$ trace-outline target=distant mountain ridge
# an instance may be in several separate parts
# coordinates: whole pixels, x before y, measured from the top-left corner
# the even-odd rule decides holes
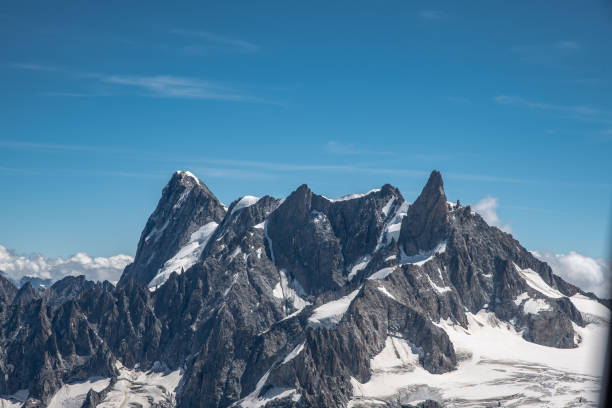
[[[438,406],[452,403],[464,406],[481,406],[498,402],[555,404],[576,399],[593,402],[597,396],[597,368],[584,363],[609,323],[609,309],[594,295],[565,282],[510,235],[492,227],[467,206],[447,202],[441,173],[433,171],[417,200],[410,206],[393,185],[331,201],[302,185],[284,199],[248,196],[235,200],[227,209],[193,173],[176,171],[142,232],[133,264],[126,267],[117,286],[68,277],[41,291],[27,284],[19,289],[0,276],[0,395],[18,405],[120,406],[134,402],[144,406],[257,407]],[[554,394],[531,371],[545,366],[547,382],[560,385]],[[513,344],[512,350],[488,346],[501,338]],[[469,396],[459,390],[476,386]],[[483,371],[493,378],[488,386]]]

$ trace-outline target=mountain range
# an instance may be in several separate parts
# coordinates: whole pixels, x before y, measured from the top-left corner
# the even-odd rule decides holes
[[[610,303],[565,282],[510,235],[487,223],[468,206],[447,202],[441,174],[433,170],[417,200],[408,204],[397,188],[387,184],[370,192],[332,199],[316,194],[303,184],[285,198],[243,196],[225,207],[202,181],[189,172],[177,171],[168,182],[140,237],[134,262],[126,267],[118,283],[88,281],[83,277],[69,277],[37,289],[28,281],[19,288],[0,275],[0,403],[4,406],[97,407],[284,407],[597,406],[603,354],[610,317]]]

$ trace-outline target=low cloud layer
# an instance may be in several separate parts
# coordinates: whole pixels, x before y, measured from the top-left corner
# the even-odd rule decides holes
[[[23,276],[31,276],[54,281],[70,276],[85,275],[88,280],[100,281],[107,280],[112,282],[118,281],[124,268],[134,261],[132,257],[122,254],[110,257],[92,257],[84,253],[79,253],[67,258],[49,258],[38,254],[29,256],[17,255],[0,244],[0,271],[4,272],[4,276],[18,283]],[[547,251],[531,251],[534,256],[550,265],[554,272],[565,280],[588,292],[593,292],[599,297],[610,298],[610,284],[612,276],[609,263],[601,258],[593,258],[572,251],[566,254],[557,254]],[[496,213],[497,199],[487,196],[474,207],[479,214],[491,225],[499,226],[499,218]],[[510,229],[508,225],[500,227],[506,231]]]
[[[487,196],[474,205],[473,208],[477,213],[481,215],[484,220],[490,225],[495,226],[499,228],[503,231],[509,233],[513,232],[510,225],[501,223],[500,219],[497,213],[498,203],[498,199],[494,197]]]
[[[134,261],[132,257],[122,254],[110,257],[92,257],[84,253],[79,253],[67,258],[48,258],[38,254],[27,256],[19,255],[1,245],[0,246],[0,271],[4,272],[5,276],[17,282],[24,276],[32,276],[44,279],[58,280],[68,276],[85,275],[89,280],[100,281],[107,280],[117,282],[125,266]]]
[[[532,254],[541,260],[546,262],[550,265],[554,272],[568,282],[573,284],[588,292],[594,292],[598,297],[610,298],[610,281],[611,275],[610,270],[610,266],[604,259],[598,258],[592,258],[573,251],[566,254],[556,254],[546,251],[532,251]]]

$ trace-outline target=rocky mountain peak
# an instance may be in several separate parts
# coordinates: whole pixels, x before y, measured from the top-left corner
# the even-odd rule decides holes
[[[444,185],[441,173],[437,170],[433,170],[430,175],[427,182],[416,201],[414,202],[413,206],[417,207],[422,206],[422,209],[429,210],[433,210],[437,206],[443,204],[446,208],[446,197],[444,189]]]
[[[187,188],[192,188],[196,187],[201,188],[211,195],[213,194],[204,183],[192,173],[188,171],[178,170],[173,173],[173,174],[166,187],[169,188],[175,188],[181,186]]]
[[[313,194],[309,187],[304,183],[293,192],[287,197],[286,202],[286,206],[284,207],[293,212],[300,215],[306,216],[310,210],[311,206],[311,202]]]
[[[400,246],[408,256],[416,255],[420,252],[430,251],[446,238],[449,232],[450,227],[449,216],[449,211],[443,185],[442,177],[439,171],[433,170],[426,184],[418,198],[409,208],[406,216],[402,222],[400,236]]]
[[[124,284],[131,278],[141,284],[148,284],[163,266],[165,262],[169,260],[187,243],[191,241],[192,235],[202,227],[210,223],[219,224],[225,216],[226,209],[204,183],[191,173],[187,171],[177,171],[172,176],[170,180],[163,190],[162,195],[155,210],[147,222],[139,241],[134,263],[126,267],[119,283]]]
[[[402,196],[401,195],[398,189],[392,185],[387,183],[388,184],[385,184],[381,187],[380,191],[384,193],[390,193],[398,196]]]
[[[21,305],[23,304],[27,304],[40,297],[30,282],[26,282],[19,290],[14,297],[13,303]]]
[[[12,303],[13,299],[17,293],[18,289],[16,287],[12,282],[7,279],[0,273],[0,303]]]
[[[549,406],[551,383],[570,401],[588,388],[597,389],[597,372],[590,379],[566,370],[565,361],[578,364],[597,333],[607,332],[611,312],[600,300],[563,281],[508,234],[492,227],[468,208],[447,204],[441,174],[434,170],[417,200],[410,207],[395,187],[387,184],[381,188],[331,199],[315,194],[304,184],[284,199],[244,196],[234,201],[228,211],[196,177],[185,172],[174,173],[142,234],[136,259],[126,270],[119,285],[88,282],[82,277],[68,277],[43,290],[35,290],[29,282],[20,290],[0,278],[0,397],[28,390],[26,406],[44,406],[57,396],[52,406],[66,405],[68,394],[72,406],[106,405],[119,395],[127,403],[154,402],[154,406],[218,408],[255,406],[285,408],[368,406],[407,407],[425,395],[441,401],[416,404],[421,407],[438,407],[465,397],[464,384],[480,384],[487,372],[494,374],[496,395],[508,395],[506,386],[517,387],[516,377],[525,373],[524,390],[513,395],[517,406],[537,401]],[[74,397],[72,384],[94,376],[109,379],[108,385]],[[498,402],[475,392],[463,405],[474,406]]]

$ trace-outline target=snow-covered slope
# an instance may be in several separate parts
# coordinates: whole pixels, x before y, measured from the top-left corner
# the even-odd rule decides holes
[[[135,406],[144,408],[164,406],[173,406],[175,403],[175,392],[182,376],[182,370],[176,370],[171,372],[157,371],[148,371],[130,370],[120,365],[119,368],[120,374],[117,378],[116,382],[111,388],[106,396],[98,406],[98,408],[118,408]]]
[[[127,267],[118,285],[66,280],[41,293],[28,284],[19,290],[0,276],[0,388],[2,405],[19,406],[27,399],[29,405],[81,406],[83,402],[103,407],[137,406],[222,408],[231,406],[281,408],[380,406],[395,408],[425,400],[428,408],[441,406],[591,406],[597,398],[604,341],[610,318],[608,303],[562,280],[507,233],[489,225],[469,207],[447,202],[440,173],[433,171],[420,196],[410,206],[395,187],[387,185],[367,193],[331,200],[316,194],[303,184],[282,201],[269,196],[244,196],[225,208],[203,183],[187,172],[175,172],[142,233],[135,262]]]
[[[499,400],[503,406],[519,406],[550,407],[573,406],[582,398],[582,406],[597,406],[598,401],[607,327],[603,325],[591,324],[584,328],[576,328],[581,338],[580,347],[573,349],[563,349],[541,346],[527,341],[509,325],[500,321],[491,313],[482,311],[475,315],[469,315],[469,329],[443,321],[439,324],[449,336],[461,358],[456,370],[443,374],[431,374],[418,365],[418,351],[404,339],[389,337],[384,349],[372,359],[373,378],[363,385],[353,378],[354,394],[350,407],[367,407],[398,399],[403,403],[429,399],[437,400],[454,407],[472,407],[495,406]]]
[[[577,336],[578,348],[563,349],[543,346],[528,341],[511,325],[498,319],[494,314],[483,309],[475,314],[468,313],[468,327],[464,328],[449,320],[437,323],[448,335],[454,346],[460,360],[456,370],[443,374],[431,374],[419,365],[419,355],[422,351],[401,337],[388,336],[384,349],[371,360],[372,378],[363,384],[353,378],[354,395],[349,407],[368,407],[398,400],[404,403],[412,403],[426,399],[433,399],[453,407],[472,407],[497,406],[498,401],[502,406],[560,407],[565,406],[598,406],[598,401],[606,347],[610,310],[597,301],[581,295],[574,295],[571,299],[586,319],[593,321],[584,327],[574,326]],[[540,279],[529,274],[530,284],[547,293],[563,296]]]
[[[152,290],[154,290],[165,282],[173,272],[181,273],[189,268],[197,262],[208,242],[208,241],[215,231],[218,225],[216,222],[210,222],[202,226],[191,235],[189,242],[184,245],[173,257],[166,261],[152,280],[148,283],[148,287]]]
[[[111,384],[111,378],[92,378],[86,381],[66,384],[56,393],[48,404],[48,408],[81,408],[90,389],[102,394],[102,398],[97,407],[106,408],[140,407],[144,408],[166,406],[173,406],[175,402],[175,392],[182,376],[182,370],[169,371],[154,369],[150,371],[131,370],[118,363],[119,376]],[[4,401],[0,399],[0,407],[3,407]]]
[[[360,288],[337,300],[326,303],[316,308],[308,320],[309,324],[314,327],[323,326],[329,327],[338,323],[341,319],[353,300],[358,295]]]

